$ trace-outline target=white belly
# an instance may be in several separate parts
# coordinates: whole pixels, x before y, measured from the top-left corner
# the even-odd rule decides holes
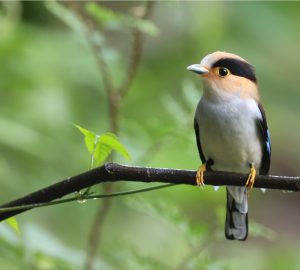
[[[256,119],[261,118],[261,114],[255,100],[249,99],[234,98],[231,102],[217,103],[208,102],[203,96],[198,105],[195,116],[199,126],[201,147],[207,161],[210,157],[214,162],[213,169],[218,170],[231,171],[249,173],[249,166],[252,162],[258,170],[261,165],[262,150],[260,138],[257,132]]]

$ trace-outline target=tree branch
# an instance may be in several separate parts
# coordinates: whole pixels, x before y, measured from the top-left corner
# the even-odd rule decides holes
[[[27,195],[23,197],[4,204],[0,206],[0,221],[23,212],[30,209],[1,212],[1,208],[25,205],[30,204],[50,202],[51,201],[80,190],[100,183],[109,182],[125,181],[144,182],[150,183],[155,182],[196,185],[195,177],[196,171],[161,168],[134,167],[130,166],[125,166],[114,163],[107,163],[107,164],[62,181]],[[292,191],[300,191],[300,177],[277,176],[267,175],[257,175],[254,185],[257,188],[278,189]],[[244,186],[248,175],[235,173],[214,171],[206,171],[204,175],[206,185],[224,186],[222,185]]]

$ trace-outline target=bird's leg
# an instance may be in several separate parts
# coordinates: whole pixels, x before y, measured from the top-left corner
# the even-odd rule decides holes
[[[196,182],[198,186],[203,187],[205,185],[204,182],[204,173],[206,170],[206,163],[205,163],[201,164],[201,165],[197,171],[196,176]]]
[[[253,163],[251,163],[250,166],[250,172],[248,178],[246,182],[246,186],[249,191],[251,191],[253,187],[255,181],[256,175],[256,170]]]

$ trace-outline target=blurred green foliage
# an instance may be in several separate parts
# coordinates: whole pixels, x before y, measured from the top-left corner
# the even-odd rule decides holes
[[[16,233],[20,233],[19,225],[16,218],[14,217],[12,217],[5,220],[5,221],[9,227],[11,227]]]
[[[121,106],[120,129],[118,136],[132,157],[130,164],[151,166],[196,169],[199,163],[193,128],[193,114],[201,93],[200,79],[185,70],[186,66],[198,62],[207,53],[218,50],[230,51],[247,59],[255,67],[271,132],[273,150],[271,174],[299,175],[300,150],[299,131],[299,79],[297,73],[300,61],[299,46],[300,2],[156,2],[152,23],[141,23],[139,19],[127,19],[143,5],[141,2],[117,2],[103,2],[102,10],[89,4],[86,9],[99,21],[99,14],[106,15],[106,19],[116,21],[117,28],[105,23],[101,32],[91,38],[103,46],[103,54],[113,75],[114,84],[118,85],[126,75],[131,39],[128,30],[132,27],[141,27],[148,33],[157,33],[157,36],[147,36],[141,66],[127,97]],[[80,21],[68,9],[55,2],[8,2],[0,3],[0,132],[0,167],[1,201],[4,202],[88,169],[90,161],[81,137],[71,123],[77,123],[101,135],[109,129],[109,117],[107,99],[95,57],[90,47]],[[216,192],[210,186],[201,191],[193,187],[177,186],[171,188],[114,199],[113,205],[105,224],[100,254],[95,266],[100,269],[299,269],[299,230],[300,218],[297,214],[298,194],[268,191],[264,194],[256,190],[250,196],[250,237],[245,243],[226,241],[223,235],[225,207],[225,196],[223,188]],[[0,225],[0,269],[81,269],[85,261],[87,238],[97,204],[91,201],[83,204],[73,203],[29,211],[18,217],[21,235],[16,234],[5,224]],[[145,186],[145,184],[115,184],[115,190],[131,189]],[[124,158],[116,156],[116,161],[124,162]]]
[[[103,28],[111,30],[116,30],[123,31],[127,28],[132,29],[137,29],[141,31],[150,35],[155,36],[158,34],[158,30],[155,25],[150,22],[128,15],[116,12],[99,5],[99,4],[91,2],[86,4],[86,10],[91,16],[97,20],[97,21]]]

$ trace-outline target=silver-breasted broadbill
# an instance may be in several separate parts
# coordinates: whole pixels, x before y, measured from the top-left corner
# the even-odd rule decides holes
[[[225,226],[225,234],[227,239],[246,240],[248,233],[248,192],[253,186],[256,174],[268,174],[270,165],[271,153],[270,136],[264,110],[260,100],[257,82],[253,67],[244,59],[234,54],[223,52],[216,52],[206,55],[199,64],[190,65],[186,68],[202,77],[203,87],[203,94],[198,104],[195,115],[194,124],[197,144],[202,164],[197,173],[196,180],[198,185],[204,185],[204,172],[209,169],[250,174],[244,187],[232,186],[227,186],[227,208]]]

